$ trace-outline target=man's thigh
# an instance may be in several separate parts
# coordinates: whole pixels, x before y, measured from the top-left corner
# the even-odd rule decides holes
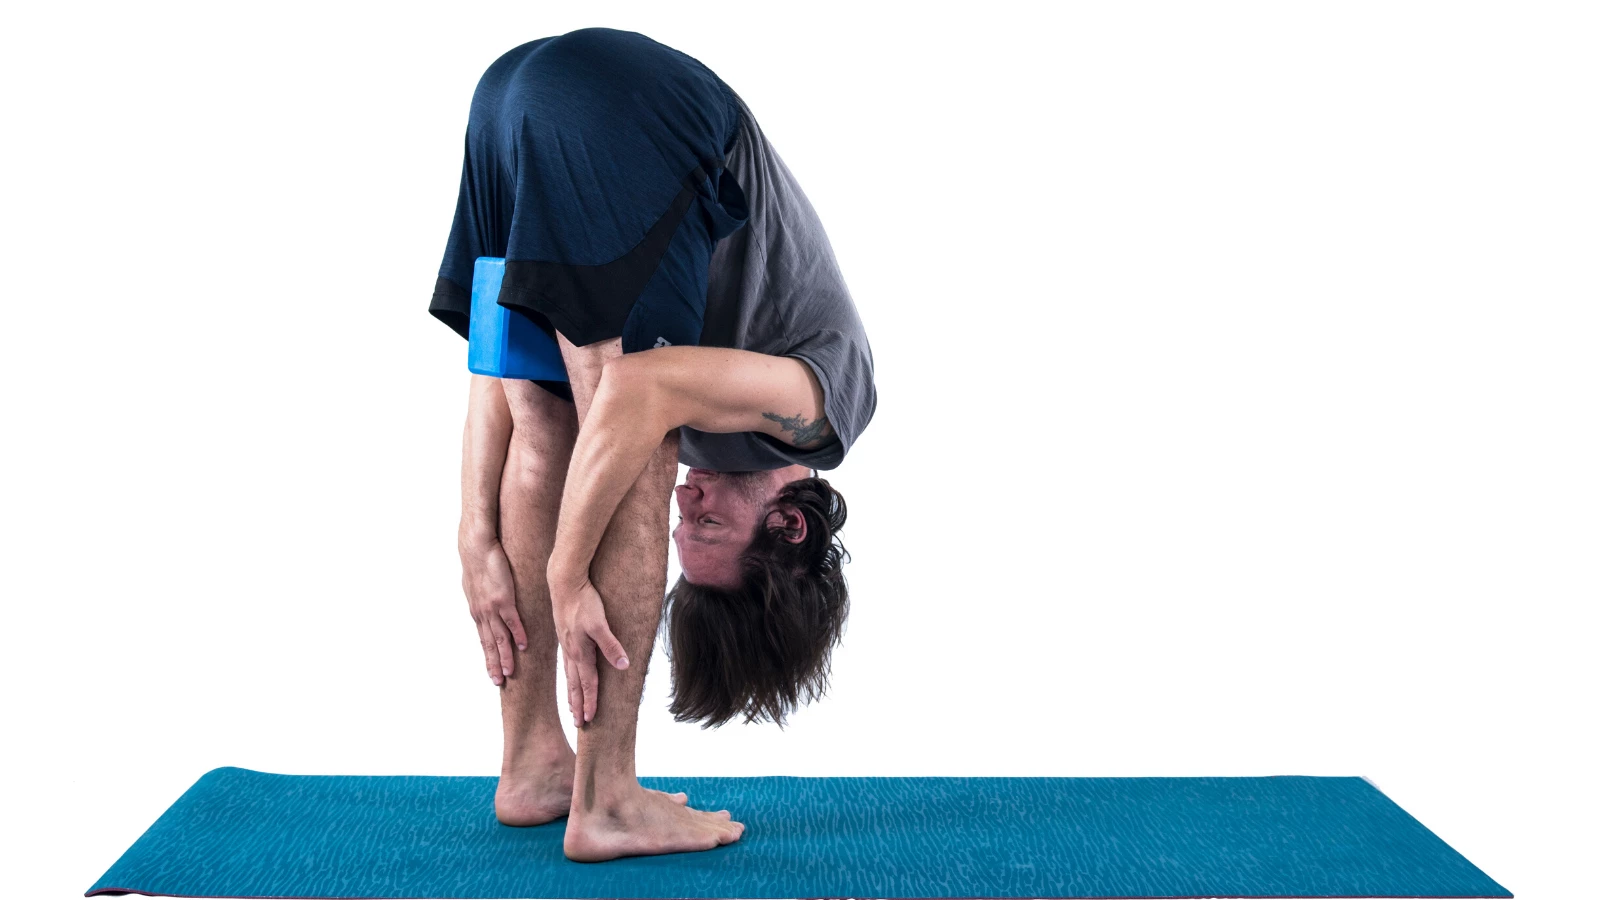
[[[571,343],[566,336],[558,331],[556,336],[573,394],[573,399],[580,423],[586,417],[606,362],[622,355],[620,336],[579,347]]]
[[[511,454],[507,462],[531,471],[518,474],[554,474],[559,482],[566,472],[578,432],[578,421],[574,404],[531,381],[522,379],[500,379],[512,419]]]

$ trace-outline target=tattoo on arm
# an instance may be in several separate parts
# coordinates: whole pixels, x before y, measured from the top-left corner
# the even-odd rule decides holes
[[[780,423],[784,431],[792,433],[791,444],[797,447],[809,449],[820,445],[836,435],[826,415],[807,424],[803,415],[791,416],[781,416],[772,412],[764,412],[763,417]]]

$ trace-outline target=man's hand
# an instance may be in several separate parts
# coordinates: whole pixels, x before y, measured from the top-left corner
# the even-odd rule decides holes
[[[509,562],[499,541],[495,540],[462,549],[463,588],[468,600],[472,617],[477,626],[489,675],[494,684],[501,685],[504,677],[512,676],[514,669],[514,655],[509,642],[514,638],[519,649],[526,649],[527,639],[515,601],[515,586]]]
[[[599,677],[596,655],[597,648],[616,669],[626,669],[629,664],[622,645],[609,629],[601,596],[591,582],[586,579],[575,588],[558,590],[552,584],[552,610],[554,625],[563,656],[568,689],[569,706],[574,717],[575,726],[579,728],[592,719],[597,709]]]

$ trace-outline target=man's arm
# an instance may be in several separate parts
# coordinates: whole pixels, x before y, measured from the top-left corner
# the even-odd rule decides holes
[[[469,549],[481,549],[484,545],[497,541],[500,485],[513,427],[509,406],[499,379],[473,373],[469,391],[468,413],[463,436],[461,480],[462,513],[458,533],[458,548],[464,553]]]
[[[812,449],[837,438],[823,412],[823,391],[810,367],[797,359],[728,348],[664,347],[618,356],[606,362],[589,411],[577,438],[561,504],[555,546],[547,571],[553,596],[572,596],[587,583],[589,566],[612,515],[667,433],[683,424],[707,433],[764,432],[799,448]]]
[[[836,439],[824,407],[824,391],[810,366],[798,358],[720,347],[670,346],[629,354],[612,361],[629,369],[631,377],[654,384],[674,428],[682,424],[707,433],[762,432],[800,449],[813,449]]]
[[[514,424],[500,379],[473,374],[469,390],[468,413],[463,435],[461,479],[462,509],[458,533],[458,551],[462,566],[462,583],[480,639],[490,679],[497,685],[514,673],[515,657],[510,644],[525,648],[528,640],[516,606],[514,579],[499,537],[499,494]]]
[[[672,427],[669,410],[657,398],[660,392],[648,381],[635,377],[634,367],[619,365],[631,353],[606,362],[575,443],[561,501],[554,547],[546,570],[554,607],[577,595],[589,582],[589,567],[612,516]]]

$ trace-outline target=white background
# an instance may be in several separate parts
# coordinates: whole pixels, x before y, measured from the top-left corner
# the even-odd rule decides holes
[[[975,4],[960,14],[907,4],[519,4],[429,7],[254,4],[32,6],[6,13],[4,75],[3,559],[6,895],[79,897],[194,779],[218,765],[307,774],[498,774],[500,713],[459,585],[456,530],[466,344],[426,312],[456,202],[469,98],[484,67],[519,42],[593,25],[636,30],[698,58],[741,93],[822,216],[873,343],[881,405],[834,481],[846,496],[853,610],[829,694],[788,728],[673,724],[663,655],[653,659],[638,732],[641,775],[1365,776],[1488,874],[1527,900],[1595,895],[1595,631],[1587,618],[1600,592],[1600,177],[1600,21],[1586,4]]]

